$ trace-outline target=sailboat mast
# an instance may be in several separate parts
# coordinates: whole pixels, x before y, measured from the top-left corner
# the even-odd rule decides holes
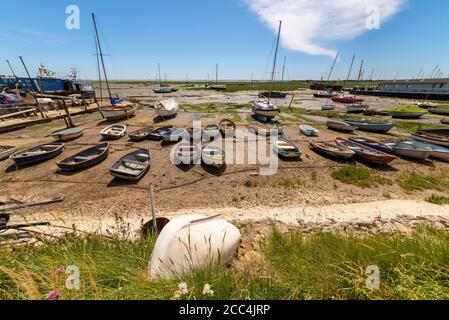
[[[338,52],[334,60],[329,74],[327,80],[328,83],[331,77],[337,61],[339,56],[339,54]]]
[[[158,65],[158,74],[159,82],[162,83],[161,71],[160,64],[159,62]]]
[[[276,66],[277,62],[277,58],[279,47],[281,30],[282,28],[282,21],[279,21],[279,26],[277,38],[276,43],[276,48],[274,56],[273,67],[272,72],[272,76],[271,78],[268,102],[269,104],[271,99],[272,93],[272,89],[273,83],[275,79]]]
[[[282,78],[281,82],[284,82],[285,71],[286,65],[286,55],[284,58],[284,62],[282,71],[282,75],[281,80]]]
[[[95,41],[96,47],[96,56],[98,73],[100,92],[100,109],[103,105],[103,96],[102,79],[101,72],[100,61],[98,45],[97,41]]]
[[[110,98],[112,97],[108,79],[104,62],[102,50],[97,27],[96,18],[94,13],[92,13],[93,22],[98,46],[99,53],[101,60],[103,71],[107,87]]]
[[[219,66],[217,62],[216,67],[216,83],[218,86],[218,76]]]

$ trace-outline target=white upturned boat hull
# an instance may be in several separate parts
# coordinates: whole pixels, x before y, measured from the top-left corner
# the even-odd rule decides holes
[[[177,114],[179,107],[175,99],[167,99],[169,100],[165,100],[157,102],[155,106],[156,112],[156,114],[160,117],[171,117]]]
[[[159,235],[154,248],[149,265],[149,277],[153,279],[158,278],[166,279],[182,277],[190,274],[195,270],[199,270],[220,265],[226,265],[231,262],[238,250],[240,244],[241,236],[240,231],[233,225],[220,216],[210,217],[193,214],[176,218],[167,224]]]

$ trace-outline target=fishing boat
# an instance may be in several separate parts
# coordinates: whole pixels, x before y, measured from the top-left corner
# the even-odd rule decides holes
[[[333,130],[346,132],[351,133],[355,132],[356,128],[344,122],[340,121],[333,120],[329,120],[326,124],[329,129]]]
[[[347,160],[351,158],[355,155],[355,152],[345,147],[339,146],[337,144],[330,142],[310,142],[310,149],[315,151],[318,153],[335,158],[346,160]]]
[[[395,155],[406,158],[421,160],[427,160],[430,156],[433,150],[427,147],[422,147],[412,143],[402,142],[386,142],[392,149]]]
[[[353,104],[355,105],[347,105],[346,108],[346,112],[351,114],[358,113],[364,113],[365,110],[369,108],[369,106],[365,105],[357,104]]]
[[[76,127],[78,128],[73,128],[67,129],[53,133],[52,134],[53,137],[58,141],[68,141],[76,139],[80,137],[84,134],[84,128],[82,128]]]
[[[127,128],[127,126],[122,124],[115,124],[108,127],[107,127],[101,131],[101,136],[102,134],[103,139],[110,140],[116,140],[120,139],[125,136]]]
[[[304,135],[309,137],[314,136],[316,136],[315,137],[319,135],[319,131],[313,127],[309,125],[300,125],[299,128],[300,128],[300,132]]]
[[[198,145],[191,143],[181,143],[176,146],[172,155],[172,160],[174,164],[180,165],[178,164],[189,165],[198,164],[201,158],[202,153]]]
[[[322,106],[321,109],[323,111],[331,111],[336,109],[336,106],[334,105],[328,104],[326,104]]]
[[[354,127],[359,130],[371,132],[382,133],[386,133],[388,132],[396,126],[396,123],[392,122],[380,122],[362,121],[348,120],[344,120],[344,122]]]
[[[333,102],[338,103],[350,104],[361,103],[365,100],[362,99],[353,97],[354,96],[340,96],[338,97],[333,97],[332,100]]]
[[[180,128],[175,128],[175,129],[166,131],[161,134],[162,138],[163,141],[167,143],[172,142],[178,142],[182,140],[184,139],[182,138],[187,138],[188,133],[186,129]]]
[[[98,164],[103,161],[108,157],[109,153],[109,143],[104,143],[93,147],[89,148],[78,153],[64,160],[57,162],[57,166],[64,171],[78,171]]]
[[[274,151],[279,157],[284,158],[297,158],[301,157],[302,153],[298,147],[291,141],[283,137],[278,137],[274,143],[273,147]]]
[[[171,126],[166,126],[159,128],[154,129],[148,136],[148,139],[155,141],[161,141],[163,138],[163,136],[165,133],[173,131],[174,127],[170,125]]]
[[[119,120],[128,119],[136,115],[138,107],[138,106],[139,105],[128,102],[124,101],[124,102],[114,104],[109,107],[104,107],[100,109],[101,113],[106,120],[109,121],[114,121]]]
[[[236,124],[232,121],[228,119],[224,119],[220,121],[219,126],[220,131],[224,137],[233,137],[235,136],[236,128]]]
[[[266,117],[270,119],[274,118],[280,113],[280,109],[275,105],[269,102],[263,101],[252,102],[252,111],[253,111],[255,115]]]
[[[48,143],[50,144],[45,144],[28,149],[14,154],[10,157],[16,164],[18,166],[24,166],[39,163],[53,158],[59,155],[63,151],[64,147],[64,143]]]
[[[8,158],[17,151],[17,149],[16,147],[8,146],[0,146],[0,161],[4,160]]]
[[[444,161],[449,162],[449,149],[439,146],[422,142],[414,140],[408,140],[403,142],[415,145],[418,147],[423,148],[428,148],[432,150],[430,157],[433,158]]]
[[[389,145],[370,139],[361,137],[352,137],[348,139],[348,140],[354,143],[357,143],[384,153],[392,154],[394,153],[392,149]]]
[[[135,151],[128,154],[122,158],[111,167],[110,172],[113,177],[125,180],[135,181],[139,180],[146,174],[150,167],[150,159],[151,161],[150,152],[148,149],[142,149]]]
[[[356,156],[361,160],[371,163],[375,164],[386,165],[390,163],[396,159],[396,157],[392,155],[378,151],[374,149],[368,147],[361,144],[355,143],[343,138],[336,138],[336,142],[339,146],[347,148],[355,152]]]
[[[314,94],[314,97],[317,98],[326,98],[330,99],[336,96],[336,94],[335,94],[330,91],[321,91],[319,92]]]
[[[109,96],[110,106],[106,107],[100,106],[100,111],[102,115],[106,120],[111,121],[119,120],[124,119],[128,119],[136,115],[138,107],[137,104],[126,101],[126,97],[121,98],[117,96],[115,98],[112,94],[106,70],[100,39],[98,34],[97,21],[96,17],[94,13],[92,13],[92,18],[94,27],[96,44],[95,42],[98,69],[99,73],[100,95],[100,104],[102,100],[102,72],[104,77],[106,84]]]
[[[220,127],[214,124],[210,124],[212,125],[207,125],[203,130],[202,137],[203,141],[205,141],[207,142],[215,139],[220,136]]]
[[[156,102],[155,106],[156,114],[160,117],[165,118],[172,117],[177,114],[179,107],[175,99],[167,99],[169,100],[165,100]]]
[[[449,110],[448,106],[447,108],[436,107],[432,107],[428,109],[429,112],[433,114],[449,116]]]
[[[226,163],[226,159],[224,150],[221,148],[217,146],[207,146],[203,148],[202,155],[202,159],[203,163],[207,165],[216,169],[220,169],[224,167]]]
[[[132,132],[128,134],[129,137],[131,141],[137,142],[142,141],[148,139],[148,138],[152,131],[153,132],[155,128],[152,126],[144,128]]]
[[[449,130],[422,130],[412,134],[412,138],[415,140],[432,144],[449,147]]]

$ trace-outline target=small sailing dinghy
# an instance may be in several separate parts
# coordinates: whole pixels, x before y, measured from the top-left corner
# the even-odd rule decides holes
[[[198,145],[191,143],[181,143],[176,146],[172,155],[172,162],[177,165],[181,164],[185,165],[189,165],[198,164],[201,158],[202,153]]]
[[[104,140],[117,140],[125,136],[127,128],[127,126],[122,124],[115,124],[108,127],[107,127],[101,131],[101,134]]]
[[[137,142],[142,141],[148,139],[150,134],[154,131],[155,128],[151,126],[149,127],[143,128],[132,132],[128,134],[129,137],[131,141]]]
[[[309,125],[299,125],[300,131],[303,135],[311,137],[311,136],[315,136],[315,137],[319,135],[319,131],[313,127]]]
[[[335,141],[338,146],[344,147],[349,149],[355,152],[357,157],[362,160],[370,163],[382,165],[386,165],[390,163],[396,159],[396,157],[392,155],[378,151],[374,149],[367,147],[357,143],[352,142],[346,139],[337,137]]]
[[[203,140],[203,141],[208,142],[217,138],[220,134],[220,129],[217,125],[213,124],[209,125],[207,125],[203,130],[202,136]]]
[[[153,250],[149,264],[149,277],[152,279],[160,279],[177,278],[189,275],[196,270],[200,270],[221,265],[228,265],[234,257],[240,245],[241,236],[238,228],[228,222],[221,216],[208,217],[201,215],[188,215],[176,218],[170,221],[162,230],[157,240]]]
[[[356,128],[344,122],[340,121],[332,120],[328,120],[330,121],[327,121],[326,125],[329,129],[339,131],[351,133],[355,132]]]
[[[166,118],[175,116],[178,112],[179,106],[175,99],[171,98],[173,99],[169,99],[156,102],[155,107],[156,113],[159,117]]]
[[[77,127],[75,128],[71,128],[59,131],[52,133],[52,136],[58,141],[68,141],[76,139],[80,137],[84,134],[84,128],[81,128]]]
[[[222,169],[225,165],[225,159],[226,161],[225,153],[223,149],[217,146],[207,146],[203,148],[202,155],[202,159],[203,163],[207,165],[216,169]]]
[[[347,160],[351,158],[355,155],[355,152],[345,147],[339,146],[337,144],[330,142],[311,142],[310,145],[310,149],[315,151],[320,154],[321,154],[335,158],[346,160]]]
[[[103,161],[108,157],[109,153],[109,147],[108,143],[105,143],[89,148],[78,153],[68,158],[57,163],[59,168],[64,171],[78,171],[98,164]]]
[[[284,158],[297,158],[301,157],[302,153],[298,147],[291,141],[283,137],[278,137],[274,143],[273,147],[274,151],[279,157]]]
[[[221,132],[224,137],[233,137],[235,136],[236,128],[236,124],[232,121],[228,119],[224,119],[220,121],[219,126]]]
[[[252,110],[255,115],[266,117],[269,119],[273,119],[274,118],[280,113],[280,109],[275,105],[271,103],[263,101],[252,102]]]
[[[174,128],[171,124],[170,126],[166,126],[154,129],[150,134],[149,133],[148,139],[155,141],[159,141],[163,140],[163,135],[167,133],[168,132],[172,132]]]
[[[126,180],[135,181],[139,180],[146,174],[150,167],[150,151],[147,149],[141,149],[136,151],[135,151],[128,154],[122,158],[111,167],[110,172],[113,177],[120,179]]]
[[[59,155],[63,151],[64,147],[64,143],[52,143],[50,144],[45,144],[28,149],[14,154],[10,157],[16,164],[18,166],[24,166],[38,163],[46,161],[55,157]]]
[[[17,151],[17,149],[16,147],[8,146],[0,146],[0,161],[4,160],[8,158]]]

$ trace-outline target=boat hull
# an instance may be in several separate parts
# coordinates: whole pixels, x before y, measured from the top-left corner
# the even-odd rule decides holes
[[[428,109],[430,113],[440,115],[444,115],[449,116],[449,109],[437,108],[430,108]]]
[[[381,133],[387,133],[393,129],[396,125],[395,123],[368,123],[353,121],[344,121],[348,124],[358,129],[358,130],[370,132]]]
[[[352,158],[355,154],[356,153],[351,150],[347,149],[348,150],[334,150],[336,149],[341,149],[339,147],[335,145],[336,148],[334,149],[333,148],[331,149],[329,144],[321,145],[324,143],[317,143],[311,142],[310,145],[310,149],[315,151],[320,154],[334,158],[336,158],[344,160],[348,160]]]
[[[423,142],[437,145],[447,147],[449,147],[449,136],[445,140],[443,137],[441,138],[430,136],[417,132],[419,133],[412,134],[412,139]]]
[[[134,107],[126,108],[105,108],[101,110],[101,112],[104,118],[109,121],[128,119],[136,115],[138,107],[136,106],[132,106]]]
[[[0,149],[0,161],[4,160],[8,158],[17,151],[17,148],[13,147],[6,147],[2,149]]]
[[[408,145],[405,143],[399,143],[398,145],[393,147],[393,150],[395,154],[401,157],[412,159],[423,160],[427,160],[430,156],[432,152],[431,149],[411,148],[407,147],[413,145]]]
[[[394,118],[403,119],[416,119],[420,118],[426,114],[426,112],[400,112],[390,111],[390,115]]]
[[[64,160],[57,163],[58,167],[63,171],[74,172],[74,171],[78,171],[92,167],[106,160],[109,155],[109,145],[105,144],[104,145],[104,151],[100,153],[97,157],[91,159],[83,162],[72,164],[74,163],[63,163],[66,161]],[[95,149],[102,146],[96,146],[96,147],[88,149],[77,154],[67,159],[74,158],[80,156],[84,153],[88,153],[90,149]]]
[[[20,156],[20,154],[14,154],[10,157],[16,164],[16,165],[20,167],[25,166],[41,163],[56,157],[57,156],[62,153],[64,148],[64,144],[60,144],[58,147],[51,151],[42,154],[29,156]],[[21,153],[26,153],[27,151],[26,150]]]
[[[68,141],[76,139],[80,137],[84,134],[84,129],[79,128],[78,130],[71,130],[71,129],[58,132],[52,134],[53,137],[58,141]]]
[[[327,121],[327,126],[329,129],[344,132],[351,133],[355,132],[356,128],[353,127],[348,124],[344,123],[345,122],[339,123],[340,122],[329,121],[328,123]]]

